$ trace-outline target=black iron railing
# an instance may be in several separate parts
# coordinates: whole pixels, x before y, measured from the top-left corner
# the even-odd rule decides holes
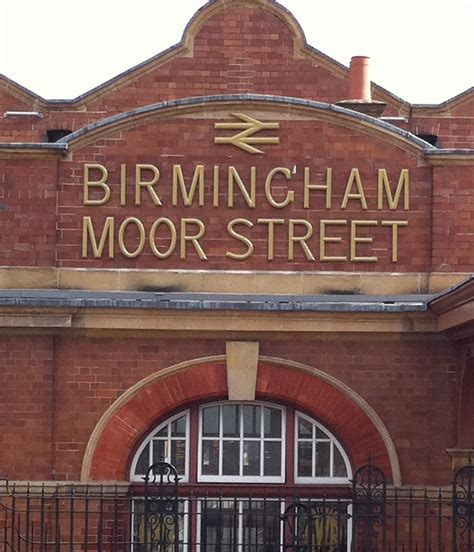
[[[300,488],[287,489],[280,495],[273,489],[263,487],[252,496],[238,496],[238,485],[224,489],[208,488],[206,494],[180,484],[177,473],[170,464],[160,463],[150,467],[143,486],[131,493],[128,486],[56,485],[5,485],[0,501],[0,552],[8,552],[123,552],[258,552],[472,552],[474,548],[474,469],[469,465],[458,472],[451,488],[395,488],[388,485],[383,473],[376,466],[366,465],[355,473],[352,487],[325,495],[320,489]]]

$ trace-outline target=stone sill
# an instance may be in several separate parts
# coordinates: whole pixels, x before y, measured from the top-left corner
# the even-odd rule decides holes
[[[451,449],[447,449],[447,454],[451,457],[452,463],[452,469],[454,473],[463,467],[474,463],[474,449],[472,448],[467,449],[463,448],[455,448]]]

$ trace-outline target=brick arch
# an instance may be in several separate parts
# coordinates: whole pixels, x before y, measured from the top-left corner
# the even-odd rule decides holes
[[[154,375],[154,378],[147,378],[129,390],[113,404],[98,423],[88,444],[83,463],[81,479],[107,481],[128,479],[126,472],[131,451],[135,448],[137,441],[145,435],[158,419],[182,405],[196,401],[221,398],[227,396],[227,386],[225,358],[215,358],[191,365],[181,365]]]
[[[338,436],[344,448],[349,455],[354,469],[366,464],[370,455],[372,462],[382,469],[389,478],[394,479],[392,463],[384,439],[370,418],[351,397],[345,394],[338,388],[306,371],[299,370],[296,374],[294,368],[282,365],[277,365],[268,361],[259,363],[259,376],[257,382],[257,396],[263,399],[290,402],[298,408],[309,413]]]
[[[169,368],[147,378],[134,386],[112,404],[97,425],[88,443],[84,457],[81,480],[108,481],[127,480],[130,455],[138,443],[156,423],[158,419],[193,402],[223,399],[228,396],[225,356],[196,360]],[[262,357],[259,362],[256,395],[258,399],[291,404],[318,419],[339,437],[355,468],[367,462],[368,454],[396,485],[401,483],[398,460],[392,441],[381,420],[365,401],[339,381],[316,369],[287,361]]]

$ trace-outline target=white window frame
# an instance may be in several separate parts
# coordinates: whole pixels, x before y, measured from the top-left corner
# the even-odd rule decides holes
[[[200,406],[198,410],[199,423],[198,436],[198,460],[197,481],[200,483],[285,483],[286,437],[286,408],[277,404],[255,401],[220,401],[218,402],[205,404]],[[223,442],[227,440],[240,442],[240,450],[243,451],[243,441],[255,441],[261,443],[260,466],[262,474],[264,465],[263,442],[280,442],[280,466],[281,468],[279,476],[271,476],[257,475],[253,476],[245,475],[207,475],[202,473],[202,464],[203,440],[210,441],[219,441],[219,472],[222,473]],[[232,438],[223,438],[222,415],[219,416],[219,437],[202,438],[203,410],[206,408],[217,406],[221,408],[228,405],[237,405],[242,406],[246,405],[255,406],[260,406],[262,409],[262,417],[264,407],[276,409],[281,412],[281,438],[265,438],[263,435],[258,438],[247,438],[243,436],[243,417],[240,413],[240,437]],[[239,471],[242,471],[241,459],[239,457]]]
[[[138,482],[143,483],[143,475],[135,474],[138,461],[142,452],[148,444],[149,446],[149,466],[152,462],[152,453],[153,447],[151,446],[153,438],[166,426],[170,425],[179,418],[185,416],[186,425],[185,436],[177,438],[167,437],[166,442],[169,443],[174,440],[185,440],[185,470],[183,474],[179,473],[178,474],[181,483],[186,483],[189,479],[189,465],[190,443],[190,411],[188,408],[165,420],[159,425],[154,428],[145,438],[136,452],[131,464],[130,473],[130,480],[133,482]],[[171,447],[168,445],[168,455],[171,453]],[[168,456],[165,461],[170,463],[170,457]],[[160,461],[158,458],[155,463]],[[159,440],[165,440],[163,437]]]
[[[349,484],[352,477],[352,471],[349,459],[344,449],[336,437],[324,426],[312,418],[298,411],[295,411],[294,430],[294,478],[295,484],[299,484],[303,483],[310,484],[333,485],[338,485]],[[312,442],[312,449],[314,452],[314,443],[317,439],[313,438],[309,439],[299,439],[298,434],[298,423],[299,417],[318,428],[330,437],[327,441],[331,443],[330,450],[330,473],[332,474],[334,467],[334,447],[338,448],[346,467],[347,477],[342,477],[326,476],[322,477],[304,476],[298,476],[299,449],[298,445],[300,441]],[[314,474],[314,465],[316,461],[314,453],[312,456],[313,467],[312,471]]]

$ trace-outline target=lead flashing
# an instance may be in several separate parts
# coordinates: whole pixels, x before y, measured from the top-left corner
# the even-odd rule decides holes
[[[306,296],[284,295],[259,295],[237,294],[137,292],[95,292],[52,290],[2,290],[0,294],[0,307],[37,308],[53,308],[132,309],[221,311],[226,310],[270,312],[297,312],[384,313],[425,312],[429,301],[435,297],[434,295],[408,295],[386,296],[351,295],[322,295]]]
[[[64,143],[54,142],[55,143],[39,142],[20,142],[16,143],[8,142],[0,143],[0,151],[5,150],[9,151],[14,150],[42,151],[53,151],[66,152],[68,149],[68,145]]]

